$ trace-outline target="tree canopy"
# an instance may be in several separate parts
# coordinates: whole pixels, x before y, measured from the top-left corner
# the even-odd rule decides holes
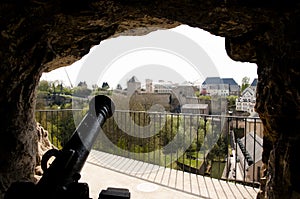
[[[243,92],[246,88],[250,86],[250,78],[248,77],[244,77],[242,80],[241,92]]]

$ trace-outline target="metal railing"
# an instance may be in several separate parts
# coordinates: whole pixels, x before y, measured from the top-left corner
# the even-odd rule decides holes
[[[262,137],[263,129],[261,120],[257,118],[230,116],[205,115],[197,114],[178,114],[155,112],[121,111],[116,110],[113,117],[106,122],[95,143],[93,149],[128,158],[183,171],[248,185],[255,187],[259,186],[261,168],[262,166]],[[79,109],[64,109],[60,110],[36,110],[36,119],[49,133],[49,138],[52,143],[59,148],[63,147],[66,142],[75,130],[75,126],[83,117],[86,111]]]

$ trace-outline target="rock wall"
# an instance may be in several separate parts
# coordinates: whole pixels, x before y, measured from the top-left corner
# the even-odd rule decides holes
[[[34,119],[34,111],[36,94],[35,90],[42,72],[49,71],[72,63],[88,53],[90,48],[105,39],[119,34],[127,30],[143,27],[142,31],[138,32],[130,31],[126,34],[138,35],[145,34],[158,28],[170,28],[180,24],[185,24],[204,29],[212,33],[226,38],[226,49],[228,54],[233,60],[257,63],[258,67],[257,110],[264,124],[264,146],[263,159],[266,168],[265,175],[265,188],[258,197],[263,198],[299,198],[300,190],[300,180],[298,155],[300,134],[299,129],[300,122],[299,87],[300,74],[299,67],[299,32],[297,28],[299,21],[299,2],[293,1],[248,1],[232,0],[228,1],[218,0],[150,0],[141,1],[131,0],[124,1],[112,0],[104,1],[100,0],[80,1],[82,0],[46,1],[36,0],[12,1],[4,0],[0,6],[0,58],[1,62],[0,69],[0,115],[1,119],[0,136],[0,189],[2,194],[12,182],[19,180],[32,180],[38,151],[36,127]]]
[[[37,123],[36,125],[37,133],[38,141],[37,139],[38,148],[36,156],[36,163],[34,173],[34,178],[37,183],[43,174],[43,171],[41,165],[41,161],[43,156],[48,150],[52,149],[56,149],[56,147],[52,144],[51,143],[48,136],[48,131],[43,128],[40,123]],[[52,159],[48,161],[50,162],[54,159]]]

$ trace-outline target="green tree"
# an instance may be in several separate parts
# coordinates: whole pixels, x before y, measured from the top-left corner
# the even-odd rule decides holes
[[[73,95],[73,89],[72,88],[63,86],[62,89],[62,93],[66,95]]]
[[[38,88],[37,87],[38,91],[46,92],[49,92],[50,90],[50,83],[49,82],[45,80],[41,80],[39,83]]]
[[[97,84],[93,84],[92,87],[93,91],[98,91],[99,89],[98,85]]]
[[[58,81],[60,80],[54,80],[56,81],[51,81],[49,84],[51,85],[50,89],[50,93],[62,93],[63,87],[61,82]]]
[[[110,87],[108,83],[107,82],[103,82],[101,89],[105,91],[107,91]]]
[[[249,88],[250,83],[248,82],[250,82],[250,78],[248,77],[244,77],[242,80],[241,92],[243,92],[248,86]]]
[[[50,94],[51,91],[50,82],[49,82],[45,80],[41,80],[39,83],[38,87],[37,88],[37,94],[36,109],[44,109],[47,104],[46,105],[46,100]]]
[[[226,100],[227,98],[227,110],[230,111],[235,111],[236,107],[236,103],[235,105],[236,101],[236,99],[239,97],[237,96],[229,95],[231,96],[227,96]]]
[[[210,101],[212,99],[211,96],[199,96],[200,101],[201,100],[203,100],[206,101],[204,100]]]
[[[92,90],[88,88],[86,82],[80,82],[77,87],[76,86],[73,90],[73,95],[79,97],[85,98],[89,96],[92,92]]]

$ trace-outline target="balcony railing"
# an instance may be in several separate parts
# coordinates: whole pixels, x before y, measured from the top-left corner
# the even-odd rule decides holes
[[[255,187],[259,186],[260,176],[262,164],[262,124],[259,118],[228,116],[185,114],[177,114],[153,112],[121,111],[117,110],[112,118],[106,122],[95,143],[93,149],[107,153],[116,155],[131,159],[149,163],[167,168],[210,177]],[[49,138],[53,144],[59,148],[63,147],[74,131],[76,125],[83,117],[86,111],[79,109],[63,109],[61,110],[40,110],[36,111],[36,119],[45,129],[49,131]]]

